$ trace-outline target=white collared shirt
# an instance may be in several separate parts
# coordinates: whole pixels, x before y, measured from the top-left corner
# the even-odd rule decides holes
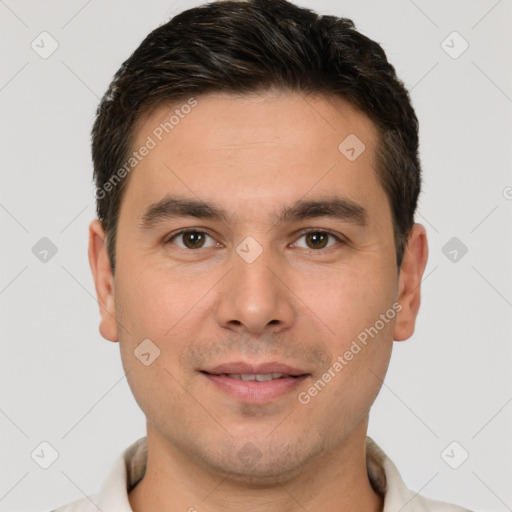
[[[51,512],[118,512],[133,512],[129,504],[128,493],[142,478],[146,472],[147,450],[146,437],[143,437],[126,449],[117,459],[108,477],[103,484],[99,493],[80,499]],[[396,467],[381,449],[371,438],[367,437],[366,441],[367,467],[370,480],[374,489],[384,495],[384,503],[383,512],[471,512],[457,506],[428,499],[408,489],[405,485]]]

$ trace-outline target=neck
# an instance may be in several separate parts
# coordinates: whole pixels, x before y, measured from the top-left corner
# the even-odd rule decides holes
[[[298,469],[296,473],[276,483],[256,485],[238,481],[228,475],[216,473],[188,453],[184,453],[170,444],[148,424],[147,438],[148,454],[146,473],[142,480],[128,495],[133,512],[147,512],[157,510],[164,512],[185,511],[229,512],[242,509],[246,511],[271,512],[319,511],[326,512],[354,512],[362,510],[370,512],[381,512],[383,504],[383,498],[374,491],[368,478],[366,463],[366,437],[367,419],[339,446]]]

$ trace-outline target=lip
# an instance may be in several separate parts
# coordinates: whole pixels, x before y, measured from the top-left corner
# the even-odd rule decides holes
[[[201,370],[210,374],[258,374],[281,373],[297,377],[308,374],[308,372],[292,367],[288,365],[276,362],[268,362],[255,365],[244,362],[234,362],[230,363],[225,363],[209,369]]]
[[[295,390],[309,375],[305,375],[294,377],[284,377],[274,380],[260,382],[256,381],[244,381],[238,380],[225,376],[208,374],[203,372],[202,374],[219,389],[224,392],[245,403],[258,404],[265,404],[276,400]]]
[[[224,363],[223,364],[207,370],[203,370],[199,372],[220,390],[245,403],[259,404],[263,404],[271,402],[283,397],[296,389],[310,374],[298,369],[281,363],[271,362],[254,365],[243,362]],[[282,373],[290,376],[268,381],[245,381],[239,380],[229,377],[224,374],[269,374],[272,373]]]

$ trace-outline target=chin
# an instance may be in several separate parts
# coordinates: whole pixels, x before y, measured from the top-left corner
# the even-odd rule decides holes
[[[225,444],[218,453],[201,453],[202,463],[208,465],[216,474],[221,474],[233,483],[260,489],[272,487],[278,484],[283,485],[302,473],[305,465],[309,465],[313,460],[320,456],[323,450],[323,446],[304,445],[298,438],[294,444],[287,444],[280,442],[279,447],[263,440],[256,445],[251,441]]]

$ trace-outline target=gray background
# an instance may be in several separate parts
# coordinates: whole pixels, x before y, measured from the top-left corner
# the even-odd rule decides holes
[[[89,133],[98,101],[118,68],[149,31],[198,1],[54,1],[0,0],[1,67],[0,86],[1,185],[0,208],[1,237],[0,294],[2,336],[0,425],[1,429],[0,508],[13,511],[46,510],[97,491],[118,454],[146,431],[144,417],[132,397],[121,367],[118,346],[102,339],[98,332],[99,314],[87,258],[87,226],[95,215],[89,143]],[[512,199],[511,150],[512,74],[510,65],[512,1],[409,1],[301,1],[301,5],[352,18],[361,31],[381,43],[410,91],[420,121],[424,187],[417,219],[427,227],[431,252],[423,285],[423,303],[413,339],[396,344],[389,372],[371,416],[370,433],[397,465],[409,487],[431,497],[457,503],[476,510],[504,511],[512,508],[512,386],[510,376],[511,348],[512,262],[511,223]],[[58,43],[58,49],[45,60],[30,46],[46,30]],[[31,250],[42,237],[50,238],[58,252],[43,263]],[[50,462],[51,449],[38,447],[45,440],[59,453],[56,461],[46,470],[37,465]],[[440,454],[453,441],[459,443],[447,459]],[[451,33],[456,30],[470,46],[460,56],[464,41]],[[457,470],[450,467],[461,462],[464,449],[470,456]],[[442,249],[452,237],[457,237],[456,245]],[[462,257],[461,242],[469,251]]]

